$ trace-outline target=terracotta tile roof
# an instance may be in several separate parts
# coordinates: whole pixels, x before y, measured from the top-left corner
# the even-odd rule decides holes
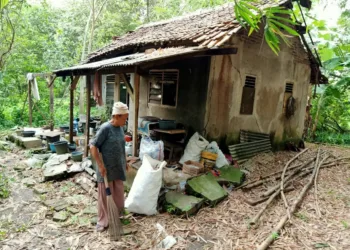
[[[205,10],[201,10],[188,15],[183,16],[160,22],[152,23],[141,26],[135,30],[115,39],[112,43],[90,54],[87,61],[92,61],[100,59],[110,53],[113,53],[124,49],[147,45],[154,45],[158,46],[165,45],[169,46],[186,45],[186,44],[194,46],[198,45],[208,47],[218,47],[225,43],[231,36],[238,32],[241,28],[240,24],[235,19],[233,7],[233,3],[229,3],[215,8]],[[281,0],[276,2],[275,0],[266,0],[259,4],[261,8],[282,5],[290,1],[288,0]]]

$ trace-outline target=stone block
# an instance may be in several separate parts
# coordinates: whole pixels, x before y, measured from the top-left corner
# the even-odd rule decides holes
[[[238,168],[236,168],[232,166],[225,166],[219,169],[220,175],[217,179],[218,182],[227,182],[231,183],[236,186],[237,186],[241,185],[244,180],[244,178],[245,174]]]
[[[63,222],[67,220],[68,216],[67,217],[67,212],[63,211],[59,212],[55,212],[53,216],[53,220],[59,222]]]

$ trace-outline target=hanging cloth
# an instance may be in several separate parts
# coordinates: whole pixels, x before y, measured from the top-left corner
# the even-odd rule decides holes
[[[102,93],[102,86],[100,76],[98,72],[95,73],[94,82],[93,93],[94,99],[96,102],[98,106],[103,106]]]
[[[28,73],[27,75],[27,79],[31,85],[32,92],[33,96],[36,100],[40,100],[39,90],[38,89],[38,85],[36,80],[36,76],[35,78],[32,73]]]

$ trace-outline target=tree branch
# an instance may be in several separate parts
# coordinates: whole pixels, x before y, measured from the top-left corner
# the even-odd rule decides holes
[[[10,26],[11,32],[11,40],[8,48],[5,52],[1,54],[0,59],[0,70],[2,69],[5,63],[5,56],[11,52],[14,42],[15,38],[15,30],[11,20],[7,12],[5,12],[6,14],[6,19]]]

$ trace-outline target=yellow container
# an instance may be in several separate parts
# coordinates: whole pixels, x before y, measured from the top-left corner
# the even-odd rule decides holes
[[[209,171],[210,170],[215,166],[216,160],[218,156],[217,154],[206,151],[202,151],[201,156],[200,164],[201,162],[204,165],[205,171]]]

